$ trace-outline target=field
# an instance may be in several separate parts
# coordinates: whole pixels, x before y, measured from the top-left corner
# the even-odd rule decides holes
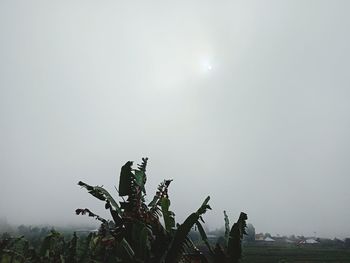
[[[244,247],[242,263],[273,263],[277,262],[284,263],[296,262],[301,263],[317,262],[318,263],[329,262],[333,262],[350,263],[350,249],[338,248],[328,248],[317,246],[303,246],[299,247],[295,245],[285,245],[287,246],[279,245],[267,245],[263,246],[259,245],[248,245]]]

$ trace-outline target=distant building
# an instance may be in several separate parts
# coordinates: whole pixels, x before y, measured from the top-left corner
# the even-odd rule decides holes
[[[315,244],[320,243],[314,239],[306,239],[305,242],[307,244]]]
[[[267,237],[263,240],[266,242],[275,242],[275,240],[269,237]]]
[[[316,240],[312,238],[307,238],[309,239],[302,240],[297,243],[299,244],[316,244],[320,243]]]
[[[256,234],[255,237],[255,241],[264,241],[264,234],[262,233],[258,233],[260,234]]]

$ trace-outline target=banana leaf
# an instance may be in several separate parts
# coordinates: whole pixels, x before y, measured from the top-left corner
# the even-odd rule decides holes
[[[90,194],[103,201],[105,201],[110,204],[111,204],[114,209],[120,214],[122,213],[122,212],[118,204],[114,199],[109,193],[109,192],[102,187],[98,186],[92,186],[85,183],[81,181],[79,181],[78,184],[79,185],[87,189]]]
[[[225,246],[229,245],[228,244],[229,237],[230,233],[230,230],[229,219],[226,213],[226,211],[224,211],[224,215],[225,227],[225,237],[224,235],[225,241]]]
[[[169,233],[175,226],[175,222],[174,213],[171,211],[169,211],[170,204],[170,200],[168,198],[164,197],[161,200],[161,205],[162,213],[164,221],[165,228]]]
[[[197,221],[196,224],[197,227],[201,237],[203,241],[207,247],[209,251],[212,254],[210,255],[214,255],[214,253],[210,245],[206,234],[204,229],[203,228],[203,227],[199,221]]]
[[[244,234],[246,234],[245,230],[246,224],[246,220],[248,219],[247,214],[241,212],[239,218],[236,223],[232,226],[229,237],[227,252],[229,257],[229,262],[234,263],[238,263],[242,255],[242,239]]]
[[[144,186],[146,181],[146,177],[145,172],[139,170],[135,170],[134,175],[135,180],[136,184],[140,187],[143,192],[145,193],[145,188]]]
[[[120,174],[119,187],[119,191],[118,191],[120,196],[127,196],[131,194],[132,194],[132,181],[134,177],[134,175],[132,172],[132,166],[133,162],[129,161],[123,166],[122,166]]]
[[[121,241],[121,243],[120,243],[127,253],[129,255],[130,259],[134,258],[135,254],[134,250],[132,248],[128,242],[127,242],[125,238],[124,237]]]
[[[205,213],[207,209],[211,209],[208,203],[210,199],[209,195],[203,203],[199,209],[194,213],[187,217],[183,224],[182,224],[178,227],[176,231],[173,239],[165,256],[165,263],[178,263],[182,255],[187,236],[194,224],[196,224],[200,218],[201,215]]]

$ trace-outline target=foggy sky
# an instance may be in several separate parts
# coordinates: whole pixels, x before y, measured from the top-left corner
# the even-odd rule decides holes
[[[147,191],[150,201],[159,182],[166,178],[174,179],[170,189],[171,209],[179,222],[199,207],[206,196],[210,195],[212,209],[203,216],[209,229],[224,226],[222,210],[226,210],[232,223],[244,210],[257,232],[312,235],[334,237],[350,236],[350,194],[349,190],[350,122],[350,69],[349,1],[296,0],[240,1],[78,1],[0,0],[0,216],[15,224],[51,224],[86,223],[94,220],[73,214],[76,208],[88,208],[108,218],[102,203],[77,186],[79,180],[95,185],[102,185],[115,195],[114,185],[118,185],[120,167],[128,160],[140,161],[143,156],[149,156]]]

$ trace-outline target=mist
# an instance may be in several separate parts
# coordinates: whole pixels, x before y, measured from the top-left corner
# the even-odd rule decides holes
[[[89,223],[92,219],[74,215],[74,209],[87,207],[99,214],[106,215],[103,204],[88,194],[76,184],[80,180],[93,185],[102,185],[116,196],[120,167],[130,160],[139,163],[142,157],[149,157],[146,190],[150,201],[158,184],[164,179],[174,179],[170,187],[171,208],[176,214],[176,220],[182,222],[188,214],[198,208],[206,196],[210,195],[212,209],[204,217],[207,227],[214,229],[224,226],[223,209],[234,221],[243,210],[258,232],[311,235],[316,232],[318,236],[343,237],[350,235],[349,185],[350,127],[350,69],[349,1],[298,0],[238,1],[83,1],[38,1],[1,0],[0,6],[0,217],[13,224],[47,224],[60,225]]]

